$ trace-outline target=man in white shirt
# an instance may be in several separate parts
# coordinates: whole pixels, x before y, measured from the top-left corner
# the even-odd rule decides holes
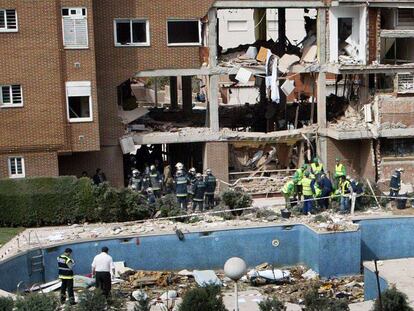
[[[92,263],[92,276],[95,276],[96,280],[96,288],[101,289],[103,294],[108,298],[111,290],[111,270],[113,275],[115,274],[115,270],[112,257],[108,253],[109,250],[107,246],[102,247],[102,252],[98,255],[96,255]]]

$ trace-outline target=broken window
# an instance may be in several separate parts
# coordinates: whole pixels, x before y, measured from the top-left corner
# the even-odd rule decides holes
[[[401,74],[397,74],[397,78],[398,88],[397,92],[401,94],[412,93],[414,93],[414,74],[410,73],[399,73]]]
[[[388,64],[399,64],[410,63],[414,62],[414,54],[412,51],[412,47],[414,44],[414,38],[390,38],[386,37],[381,39],[381,63]]]
[[[86,8],[63,8],[62,11],[63,37],[63,43],[66,48],[88,48],[88,30],[86,12]]]
[[[67,100],[68,118],[70,122],[87,122],[93,120],[92,115],[91,85],[90,81],[80,81],[78,82],[67,82],[66,85]]]
[[[329,27],[330,62],[345,64],[365,64],[366,60],[366,16],[367,12],[366,8],[344,7],[332,7],[329,12]]]
[[[0,9],[0,32],[16,32],[17,30],[17,19],[16,10],[12,9],[6,9],[8,10]]]
[[[23,106],[23,102],[22,91],[21,85],[2,85],[4,86],[0,86],[0,107],[21,107]]]
[[[9,173],[9,177],[12,178],[23,178],[25,177],[25,173],[24,158],[22,157],[12,157],[8,159]]]
[[[227,27],[229,32],[243,32],[248,31],[248,25],[247,20],[229,20],[227,23]]]
[[[147,20],[125,19],[120,20],[115,20],[115,46],[149,46],[150,43],[149,38],[149,23]]]
[[[414,26],[414,9],[406,8],[401,8],[397,9],[397,26],[401,27],[408,26]]]
[[[414,155],[414,139],[410,138],[411,139],[381,139],[380,144],[380,148],[382,157],[399,157],[410,156]]]
[[[167,20],[168,40],[168,45],[200,45],[201,41],[201,24],[199,20]]]

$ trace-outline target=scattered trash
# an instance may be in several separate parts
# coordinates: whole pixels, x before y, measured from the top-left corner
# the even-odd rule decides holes
[[[95,279],[93,278],[88,277],[79,275],[75,275],[74,278],[74,287],[77,288],[88,288],[94,285],[95,285]]]
[[[257,279],[264,279],[268,282],[289,282],[290,280],[290,271],[286,270],[274,269],[259,271],[255,270],[257,269],[251,269],[247,274],[249,278],[252,283],[256,283]]]
[[[136,290],[132,292],[131,296],[137,301],[146,301],[148,299],[148,295],[142,290]]]

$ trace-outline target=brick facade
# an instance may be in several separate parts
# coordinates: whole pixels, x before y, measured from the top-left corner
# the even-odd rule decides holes
[[[229,158],[228,154],[229,150],[228,142],[212,142],[210,143],[205,143],[204,149],[203,162],[204,170],[210,168],[215,176],[221,180],[228,182],[229,176]],[[219,187],[223,187],[222,183]]]

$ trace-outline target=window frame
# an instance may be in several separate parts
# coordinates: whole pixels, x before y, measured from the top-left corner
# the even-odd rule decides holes
[[[21,84],[11,84],[7,85],[0,85],[0,109],[5,108],[19,108],[24,107],[23,89]],[[13,104],[13,94],[12,87],[17,85],[20,87],[20,91],[21,103],[17,104]],[[3,104],[3,87],[9,87],[10,95],[10,103],[5,104],[4,102]]]
[[[18,178],[25,178],[26,176],[25,164],[24,157],[22,156],[11,156],[9,157],[8,158],[8,168],[9,178],[15,179]],[[16,159],[21,159],[21,163],[22,173],[20,173],[12,174],[12,160],[16,161]],[[17,171],[17,163],[15,163],[16,167],[16,173]]]
[[[115,47],[148,47],[151,45],[150,40],[150,29],[149,20],[145,18],[115,18],[113,22],[114,39],[114,43]],[[130,26],[130,35],[131,43],[129,44],[121,44],[117,42],[117,22],[126,22],[124,21],[128,21]],[[133,32],[132,25],[134,21],[139,22],[145,22],[146,30],[146,35],[147,41],[144,43],[133,43]]]
[[[65,85],[66,101],[67,119],[69,123],[80,123],[93,122],[93,112],[92,91],[92,85],[91,81],[67,81]],[[70,88],[70,87],[74,88],[75,87],[89,87],[90,91],[90,95],[82,95],[78,97],[89,96],[89,109],[90,115],[89,117],[73,118],[70,117],[69,101],[69,97],[75,97],[77,97],[72,95],[70,96],[68,94],[68,88]]]
[[[166,22],[166,36],[167,46],[173,47],[188,46],[201,46],[202,44],[202,32],[201,34],[202,28],[202,23],[200,19],[190,19],[192,18],[186,19],[178,19],[169,18]],[[168,24],[170,22],[188,22],[190,21],[192,22],[197,21],[198,23],[198,29],[199,39],[198,43],[169,43],[169,39]]]
[[[89,30],[88,15],[88,11],[86,7],[67,7],[65,6],[60,9],[62,21],[62,41],[64,49],[89,49]],[[86,40],[86,45],[80,45],[66,46],[65,43],[64,19],[85,19],[86,21],[86,29],[87,33]],[[69,12],[74,9],[78,9],[85,10],[85,15],[80,18],[71,18],[69,14],[69,16],[63,16],[63,10],[68,8]]]
[[[13,8],[0,8],[0,15],[2,11],[3,13],[4,11],[3,15],[4,14],[5,25],[6,27],[4,28],[0,28],[0,33],[14,33],[19,31],[19,24],[18,19],[17,10]],[[9,10],[14,10],[15,14],[16,22],[16,29],[10,29],[6,26],[8,26],[7,18],[7,14],[6,11]]]

